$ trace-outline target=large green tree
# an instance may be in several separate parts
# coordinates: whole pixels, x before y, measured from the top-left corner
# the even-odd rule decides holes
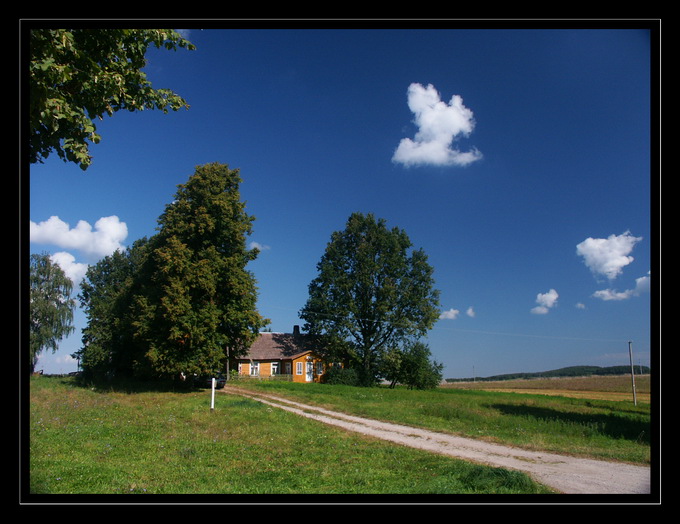
[[[222,164],[213,163],[197,167],[188,182],[179,186],[173,202],[167,205],[159,220],[158,233],[151,239],[146,259],[139,273],[140,287],[135,293],[133,308],[135,338],[147,349],[143,359],[138,362],[138,370],[160,375],[173,375],[180,372],[200,374],[226,368],[227,355],[235,356],[245,352],[267,321],[256,310],[257,290],[253,274],[245,266],[256,257],[258,252],[247,248],[246,236],[251,234],[253,218],[245,212],[245,203],[240,200],[239,186],[241,182],[239,171]]]
[[[381,369],[382,376],[389,381],[392,388],[398,383],[406,386],[410,389],[430,389],[436,387],[441,383],[443,376],[443,365],[431,359],[431,353],[429,347],[421,341],[410,341],[399,348],[392,348],[386,352]]]
[[[30,285],[29,302],[30,315],[29,322],[29,368],[32,373],[40,353],[46,349],[57,350],[59,341],[75,330],[72,325],[75,301],[70,298],[73,286],[72,282],[58,265],[52,262],[48,254],[32,254],[30,258],[30,268],[29,281]]]
[[[84,170],[92,163],[88,144],[99,142],[101,137],[97,134],[95,120],[122,110],[137,111],[148,109],[159,109],[166,112],[189,106],[185,100],[168,89],[154,89],[142,70],[146,64],[145,56],[149,46],[174,50],[178,48],[195,49],[192,44],[175,31],[167,29],[56,29],[34,28],[30,30],[29,47],[30,56],[29,71],[29,101],[30,163],[42,162],[54,151],[62,160],[74,162]]]
[[[100,378],[107,375],[132,375],[133,365],[142,352],[134,338],[131,313],[132,298],[138,283],[138,273],[147,251],[148,240],[143,238],[124,251],[118,250],[89,267],[85,277],[80,285],[79,301],[87,318],[87,324],[82,333],[83,348],[71,356],[78,359],[84,374],[89,378]]]
[[[384,219],[377,220],[372,214],[353,213],[349,218],[344,230],[334,232],[317,267],[319,275],[309,284],[309,299],[299,314],[306,322],[304,328],[312,335],[320,337],[329,358],[345,360],[360,373],[362,383],[370,385],[378,378],[383,357],[389,348],[400,347],[409,341],[423,336],[436,322],[439,312],[439,293],[434,287],[433,270],[423,249],[412,249],[412,244],[406,233],[398,228],[388,229]]]

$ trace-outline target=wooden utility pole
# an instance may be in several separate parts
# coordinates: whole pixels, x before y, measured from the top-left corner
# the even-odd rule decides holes
[[[632,389],[633,391],[634,405],[636,406],[637,404],[636,393],[635,383],[634,370],[633,364],[632,345],[632,341],[628,341],[629,349],[629,356],[631,368]]]

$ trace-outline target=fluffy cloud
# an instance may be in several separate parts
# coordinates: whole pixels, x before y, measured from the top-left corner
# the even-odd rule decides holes
[[[439,319],[444,319],[453,320],[457,319],[460,314],[460,310],[452,308],[450,310],[444,311],[439,315]],[[475,317],[475,313],[471,305],[466,311],[466,315],[470,317]]]
[[[632,256],[629,256],[637,242],[643,238],[633,236],[627,231],[620,235],[610,235],[607,239],[599,238],[588,238],[576,246],[577,250],[577,254],[583,257],[585,265],[596,275],[603,275],[612,280],[621,274],[623,268],[634,260]]]
[[[418,130],[413,140],[406,138],[402,139],[393,156],[392,161],[406,166],[427,164],[441,166],[448,166],[453,165],[464,166],[481,158],[481,154],[476,148],[468,152],[460,152],[452,146],[454,140],[460,135],[467,136],[472,132],[475,124],[472,111],[463,105],[463,99],[458,95],[454,95],[448,104],[441,101],[439,94],[431,84],[426,87],[414,82],[408,89],[408,107],[415,114],[414,123],[418,126]]]
[[[30,239],[31,243],[55,245],[65,249],[75,249],[90,257],[99,258],[109,255],[120,249],[124,249],[122,242],[128,235],[127,225],[116,216],[103,217],[96,222],[93,229],[89,223],[82,220],[73,228],[56,216],[52,216],[48,220],[37,223],[30,221]]]
[[[649,291],[650,287],[650,274],[648,271],[648,275],[636,279],[636,284],[635,288],[623,291],[624,292],[618,292],[612,289],[608,289],[596,291],[593,295],[595,297],[605,301],[618,300],[625,300],[631,297],[640,295]]]
[[[555,289],[551,289],[546,293],[540,293],[537,295],[536,302],[539,305],[531,309],[532,314],[547,314],[550,308],[554,307],[556,304],[559,296]]]
[[[460,312],[461,311],[452,308],[447,311],[444,311],[440,314],[439,319],[448,319],[452,320],[457,318],[459,316]]]
[[[75,261],[75,257],[71,254],[66,252],[58,252],[50,256],[51,261],[56,264],[59,265],[69,279],[73,282],[74,288],[77,288],[87,272],[88,265],[84,263],[79,263]]]

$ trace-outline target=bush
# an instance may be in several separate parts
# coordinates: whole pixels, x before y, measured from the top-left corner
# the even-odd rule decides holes
[[[344,368],[333,366],[328,369],[322,377],[322,382],[326,384],[341,385],[358,386],[360,381],[358,376],[355,370],[351,368]]]

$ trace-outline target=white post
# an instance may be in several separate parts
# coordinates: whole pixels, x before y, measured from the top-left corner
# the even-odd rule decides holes
[[[215,391],[216,379],[213,377],[211,381],[212,390],[211,393],[211,411],[214,411],[214,403]]]

